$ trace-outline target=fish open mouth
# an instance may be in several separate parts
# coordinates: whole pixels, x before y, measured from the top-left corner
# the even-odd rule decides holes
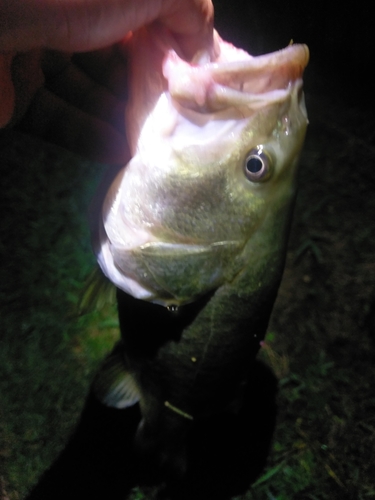
[[[170,51],[164,62],[163,73],[168,82],[168,88],[171,96],[182,106],[202,112],[212,112],[231,106],[238,106],[245,105],[250,108],[256,109],[266,105],[282,101],[287,98],[292,83],[301,79],[304,69],[308,63],[309,57],[309,51],[307,46],[302,44],[292,44],[282,50],[259,56],[252,56],[221,40],[220,42],[221,52],[217,60],[201,65],[191,65],[180,59],[175,52]]]

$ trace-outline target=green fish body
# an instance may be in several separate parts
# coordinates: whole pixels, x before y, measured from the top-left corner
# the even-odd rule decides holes
[[[106,276],[117,286],[122,342],[105,362],[95,384],[97,394],[104,403],[123,408],[139,402],[143,417],[135,439],[139,450],[156,452],[161,461],[172,463],[181,470],[185,467],[184,451],[186,434],[193,422],[226,411],[236,411],[240,408],[249,365],[253,362],[264,337],[283,271],[289,230],[296,190],[297,165],[308,122],[302,92],[302,73],[308,61],[308,48],[303,45],[291,45],[279,52],[255,57],[223,41],[215,34],[220,53],[213,61],[200,55],[200,60],[190,64],[181,60],[173,50],[157,44],[151,31],[142,30],[134,34],[129,46],[131,60],[130,103],[127,116],[129,139],[133,157],[116,178],[105,199],[95,247],[99,264]]]

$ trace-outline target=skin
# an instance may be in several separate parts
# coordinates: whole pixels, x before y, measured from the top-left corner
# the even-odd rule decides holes
[[[213,6],[210,0],[187,0],[176,2],[171,0],[90,0],[85,1],[65,0],[54,2],[47,0],[0,0],[0,128],[17,125],[22,130],[42,137],[74,151],[98,160],[122,164],[129,159],[128,147],[125,139],[123,118],[126,100],[126,90],[127,70],[123,47],[129,32],[151,23],[173,38],[177,50],[184,59],[190,59],[198,49],[212,45]]]

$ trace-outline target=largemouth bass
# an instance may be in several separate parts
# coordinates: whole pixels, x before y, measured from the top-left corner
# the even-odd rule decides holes
[[[113,182],[105,199],[95,248],[101,269],[117,288],[122,341],[105,362],[95,382],[95,390],[104,404],[124,408],[139,402],[142,416],[136,437],[137,449],[153,454],[181,471],[185,469],[186,433],[195,421],[226,411],[239,411],[249,366],[254,360],[264,336],[283,272],[288,235],[296,189],[297,165],[308,123],[302,89],[302,75],[309,58],[307,46],[296,44],[274,53],[254,57],[215,36],[219,52],[213,60],[201,53],[193,63],[184,62],[174,51],[158,41],[152,31],[144,29],[134,33],[129,43],[131,65],[130,102],[127,114],[127,131],[133,157]],[[136,314],[136,322],[129,319]]]

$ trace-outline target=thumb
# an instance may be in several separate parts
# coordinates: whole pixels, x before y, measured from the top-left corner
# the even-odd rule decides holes
[[[61,0],[57,1],[45,0],[12,0],[4,1],[0,0],[0,15],[1,25],[5,28],[0,30],[0,50],[7,50],[26,51],[37,48],[45,48],[69,52],[79,52],[99,49],[113,44],[120,41],[128,32],[154,20],[159,16],[161,0]]]
[[[38,50],[28,52],[22,53],[0,53],[0,129],[8,125],[13,125],[20,120],[28,108],[30,103],[38,89],[44,84],[44,76],[41,69],[41,63],[42,51]]]
[[[53,1],[49,0],[0,0],[0,20],[5,29],[0,29],[0,50],[9,50],[26,51],[40,47],[69,52],[79,52],[99,49],[121,41],[129,32],[158,20],[180,38],[185,52],[190,56],[195,49],[204,47],[212,42],[213,7],[211,0],[69,0]]]

